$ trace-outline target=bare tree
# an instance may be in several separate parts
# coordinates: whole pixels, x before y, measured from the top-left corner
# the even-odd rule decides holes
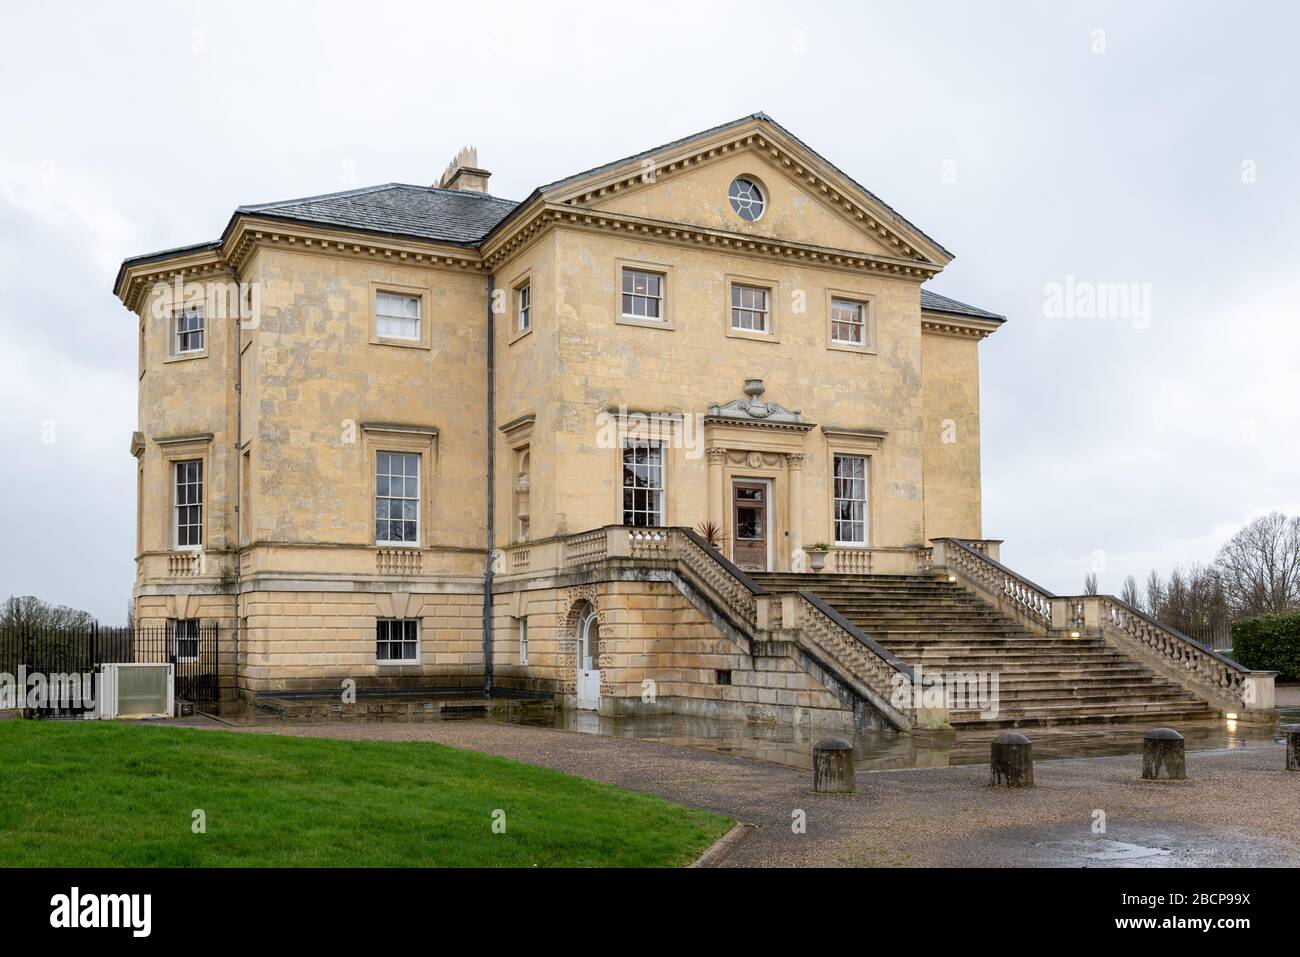
[[[1124,580],[1121,595],[1121,600],[1132,607],[1142,611],[1142,606],[1135,577],[1130,574]]]
[[[1154,617],[1158,618],[1164,603],[1164,588],[1157,572],[1153,568],[1147,577],[1145,588],[1145,604],[1144,611]]]
[[[1084,590],[1085,595],[1098,595],[1098,580],[1095,572],[1091,572],[1085,577]]]
[[[1216,563],[1228,601],[1239,616],[1245,616],[1286,611],[1300,606],[1300,516],[1289,518],[1276,511],[1252,521],[1225,543],[1218,552]]]
[[[47,629],[51,630],[86,627],[95,624],[96,620],[90,613],[64,606],[51,604],[33,596],[10,596],[0,608],[0,628],[13,629]]]

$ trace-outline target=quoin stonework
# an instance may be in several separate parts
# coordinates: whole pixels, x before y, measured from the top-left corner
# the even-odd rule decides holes
[[[659,711],[902,730],[963,720],[961,705],[892,691],[912,678],[913,641],[888,642],[890,611],[928,602],[990,615],[1025,634],[1107,654],[1123,641],[1153,688],[1169,689],[1169,712],[1241,706],[1253,678],[1212,659],[1197,663],[1195,688],[1159,648],[1166,637],[1101,597],[1058,599],[1005,569],[981,526],[979,348],[1004,318],[927,290],[953,254],[766,115],[756,114],[540,187],[519,203],[495,197],[473,150],[462,151],[433,186],[394,184],[237,209],[218,240],[126,260],[114,290],[139,323],[139,424],[130,444],[138,470],[136,620],[186,633],[207,623],[219,626],[222,689],[247,697],[293,691],[490,687],[554,694],[564,706],[618,713]],[[1029,708],[1003,680],[1003,706]]]

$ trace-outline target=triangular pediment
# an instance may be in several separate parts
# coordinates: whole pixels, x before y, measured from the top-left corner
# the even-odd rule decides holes
[[[661,222],[674,222],[769,240],[805,244],[878,257],[945,265],[952,255],[766,116],[757,115],[544,187],[541,194],[549,202]],[[763,192],[764,208],[759,218],[749,222],[734,211],[728,192],[737,176],[757,181]]]

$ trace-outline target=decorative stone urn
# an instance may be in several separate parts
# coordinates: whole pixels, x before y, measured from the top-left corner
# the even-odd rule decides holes
[[[829,553],[828,549],[809,548],[805,552],[808,558],[809,566],[813,572],[820,572],[825,566]]]

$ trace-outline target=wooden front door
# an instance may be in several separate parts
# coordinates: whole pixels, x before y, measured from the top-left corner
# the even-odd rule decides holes
[[[734,563],[745,571],[768,571],[768,485],[764,482],[735,480],[733,484],[733,539],[732,554]]]

